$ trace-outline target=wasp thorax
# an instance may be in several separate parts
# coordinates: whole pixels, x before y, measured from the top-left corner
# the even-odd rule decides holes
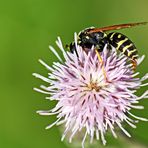
[[[79,33],[78,38],[78,44],[84,48],[91,48],[93,46],[101,52],[103,49],[106,43],[108,43],[106,36],[107,36],[104,32],[100,32],[90,33],[88,32],[92,29],[88,28],[90,29],[83,30],[83,31]]]

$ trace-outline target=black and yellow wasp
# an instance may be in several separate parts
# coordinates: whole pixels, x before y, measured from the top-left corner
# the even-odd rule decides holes
[[[101,62],[101,57],[99,56],[99,52],[102,52],[104,47],[107,43],[108,47],[109,50],[111,46],[112,45],[117,50],[121,51],[124,54],[131,59],[132,65],[133,63],[133,68],[135,69],[137,65],[137,61],[138,55],[137,49],[132,41],[126,36],[120,33],[115,32],[107,33],[106,32],[106,31],[117,30],[125,28],[128,28],[140,25],[144,25],[148,23],[146,22],[139,22],[141,23],[136,23],[122,24],[110,26],[99,28],[95,28],[93,27],[87,28],[79,32],[77,39],[77,43],[85,50],[86,49],[90,49],[93,45],[100,60]],[[77,56],[79,53],[80,52],[76,50],[75,44],[73,41],[69,46],[71,53],[76,52]]]

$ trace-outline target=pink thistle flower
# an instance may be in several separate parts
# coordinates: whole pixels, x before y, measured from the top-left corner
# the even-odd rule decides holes
[[[100,137],[103,144],[106,145],[105,134],[109,128],[113,135],[116,139],[117,136],[114,130],[116,124],[128,137],[132,136],[123,128],[122,123],[124,121],[130,125],[131,127],[136,128],[134,124],[135,122],[131,117],[135,118],[137,120],[148,121],[147,119],[140,117],[134,115],[130,112],[132,108],[137,109],[143,109],[143,106],[136,105],[141,99],[148,98],[148,91],[144,92],[141,96],[136,96],[135,93],[140,87],[148,85],[148,83],[143,84],[144,80],[148,79],[148,74],[141,78],[135,78],[139,73],[135,73],[132,69],[132,65],[129,61],[128,58],[121,54],[117,54],[116,50],[112,46],[112,50],[108,51],[107,46],[105,46],[101,56],[104,62],[104,67],[108,81],[105,80],[103,75],[102,66],[98,59],[97,55],[94,53],[93,46],[87,54],[82,48],[76,44],[76,34],[75,37],[76,48],[79,54],[79,58],[75,53],[73,54],[68,51],[65,51],[63,47],[60,39],[56,42],[59,48],[63,52],[64,62],[58,54],[54,48],[50,46],[50,48],[60,61],[58,62],[54,62],[51,68],[41,60],[39,60],[50,72],[47,78],[35,73],[33,75],[38,78],[39,78],[48,83],[48,86],[40,86],[41,89],[35,88],[36,91],[49,95],[46,99],[52,100],[56,100],[57,102],[56,106],[49,111],[37,111],[41,115],[57,115],[57,120],[45,128],[48,129],[55,125],[65,124],[65,130],[62,137],[63,141],[68,132],[70,132],[69,142],[71,142],[76,133],[86,130],[85,131],[82,142],[82,148],[84,148],[84,143],[87,136],[89,134],[91,143],[95,136],[98,141]],[[144,55],[136,61],[140,64],[144,60]]]

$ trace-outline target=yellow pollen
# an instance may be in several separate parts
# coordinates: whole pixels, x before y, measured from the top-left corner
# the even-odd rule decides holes
[[[98,92],[101,88],[101,87],[97,85],[97,83],[90,82],[90,85],[89,83],[87,87],[90,89],[88,90],[94,90]]]

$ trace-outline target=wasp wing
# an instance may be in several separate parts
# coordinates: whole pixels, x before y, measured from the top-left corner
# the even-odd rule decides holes
[[[117,30],[121,29],[128,28],[140,25],[146,25],[148,22],[140,22],[138,23],[134,23],[122,24],[110,26],[100,28],[96,28],[92,29],[89,31],[87,32],[89,33],[93,33],[102,31],[106,31]]]

